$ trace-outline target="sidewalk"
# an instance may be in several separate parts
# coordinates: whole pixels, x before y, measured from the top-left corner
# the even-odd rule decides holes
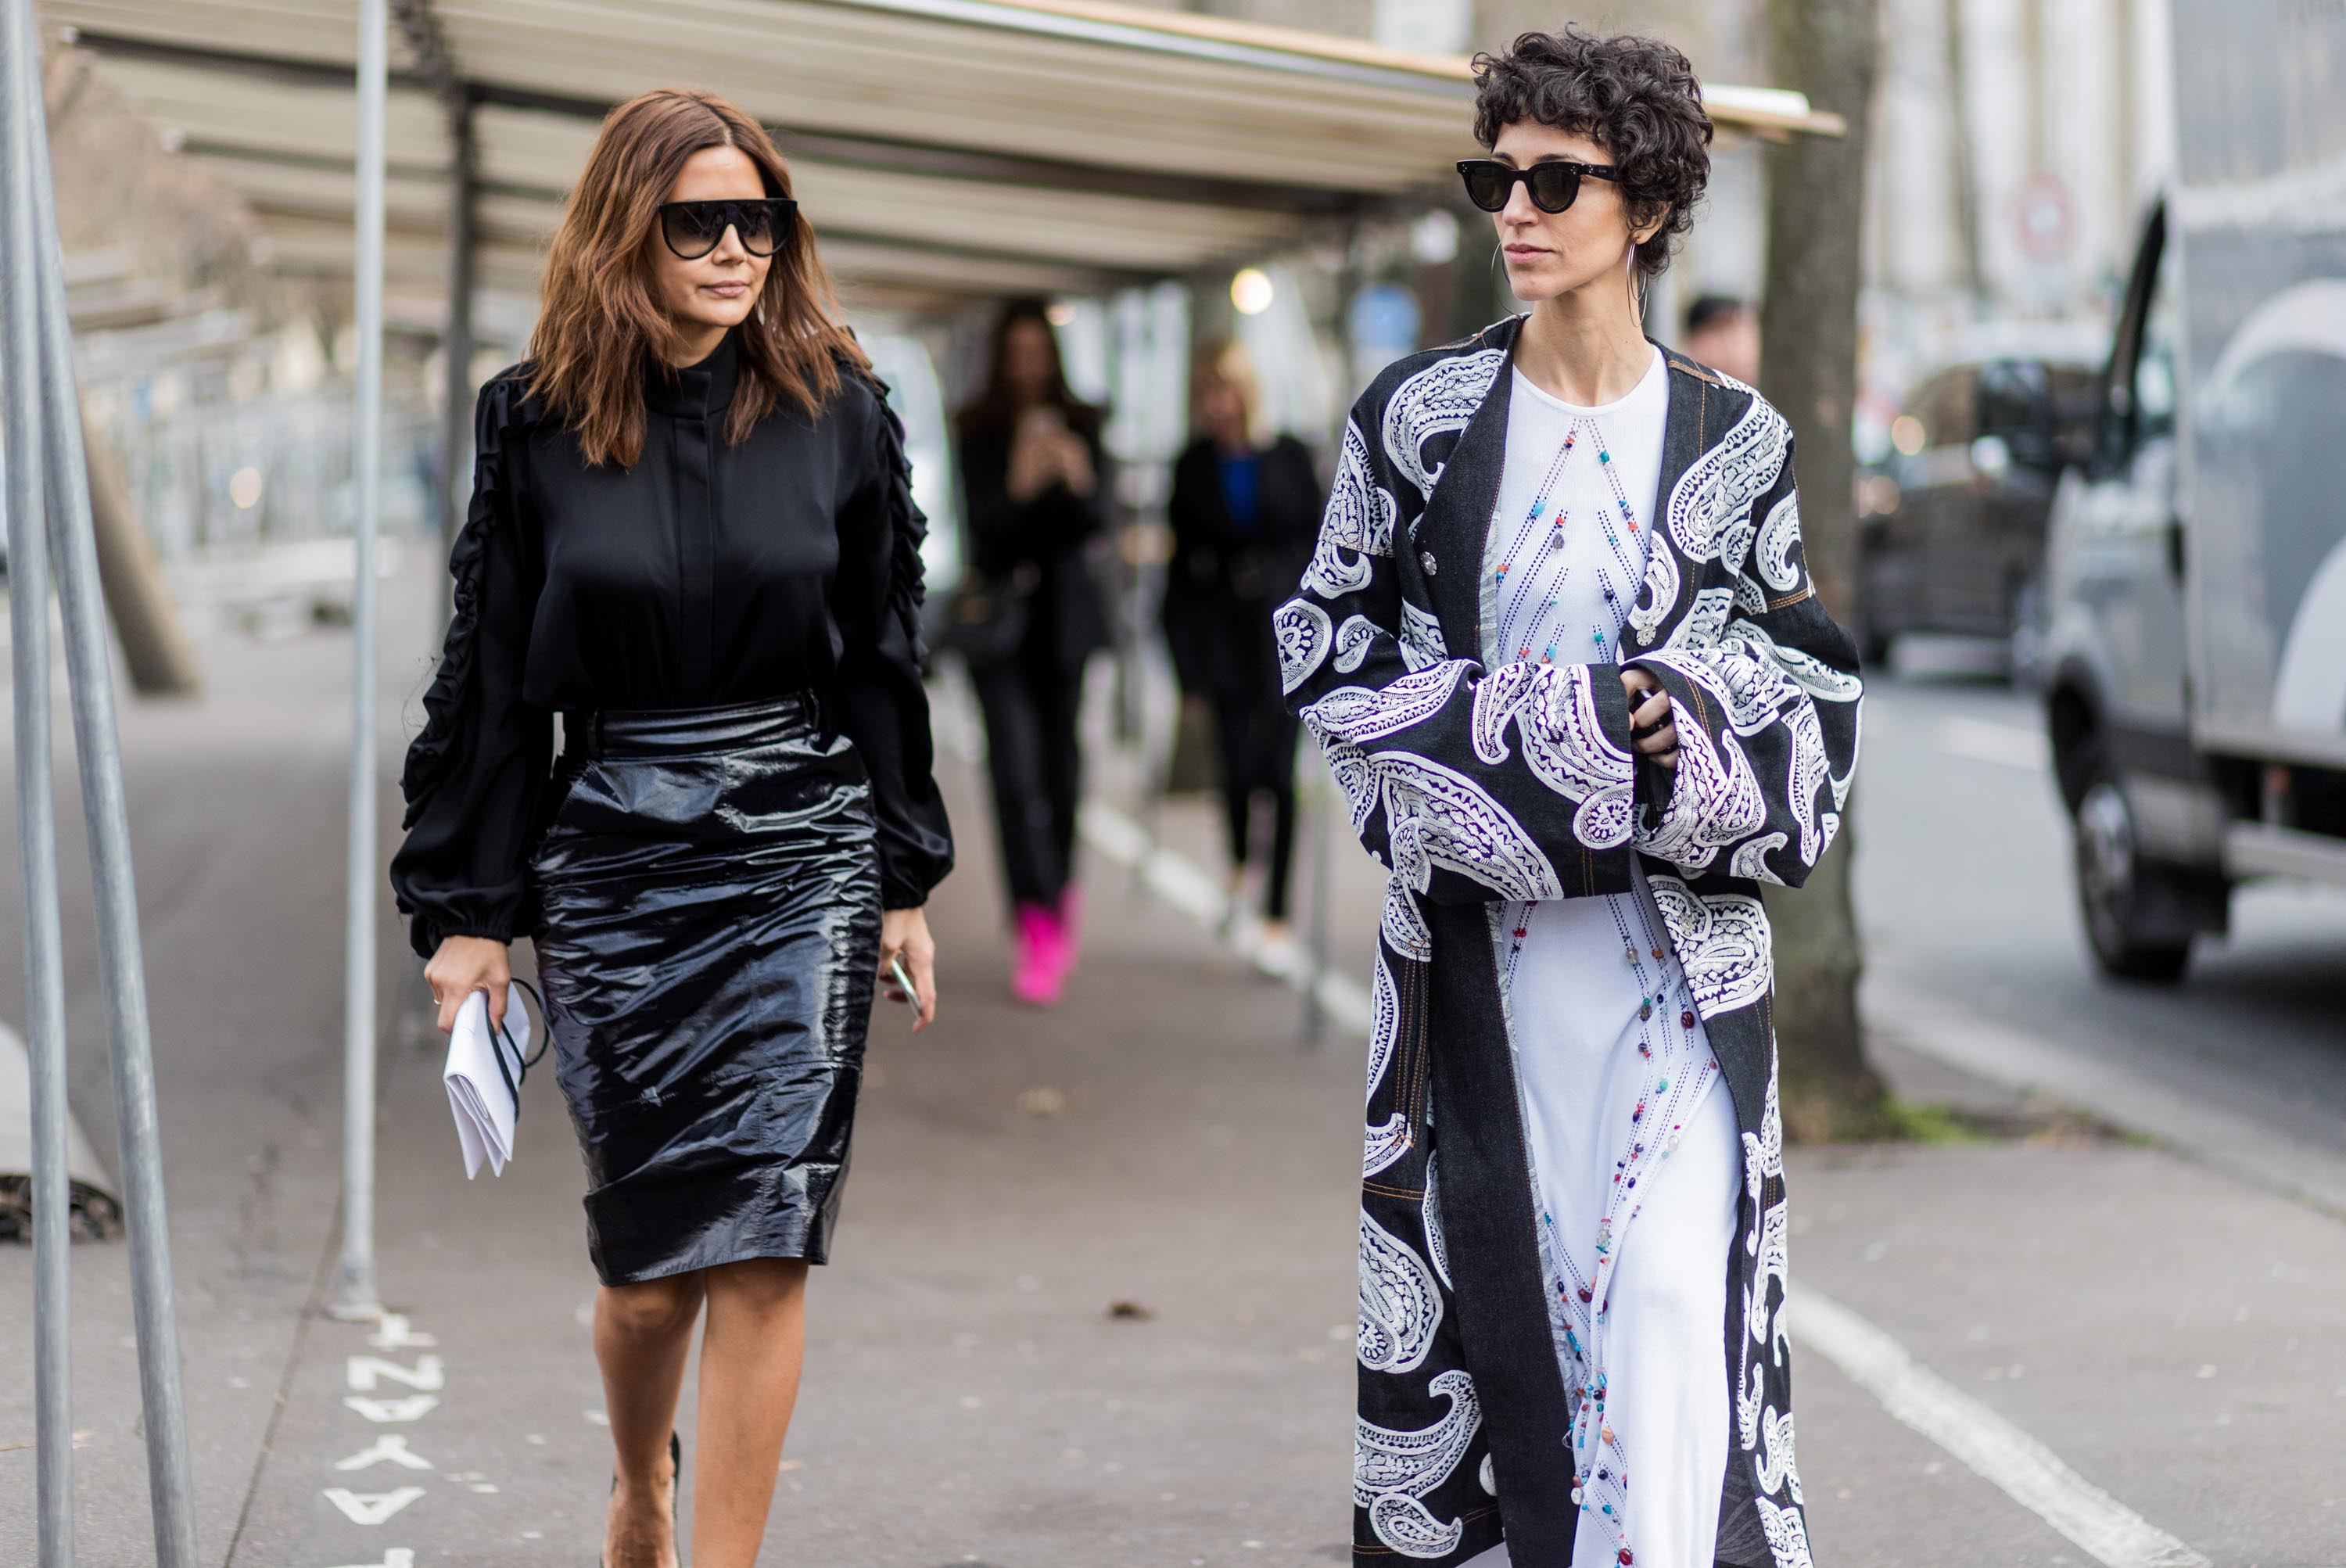
[[[1360,1044],[1338,1030],[1315,1050],[1297,1043],[1298,1002],[1095,856],[1086,960],[1062,1008],[1040,1014],[1009,1003],[988,833],[969,768],[947,767],[964,861],[933,911],[942,946],[942,1023],[916,1041],[892,1009],[881,1013],[835,1263],[813,1278],[807,1378],[764,1560],[811,1568],[1113,1568],[1347,1562]],[[332,1247],[339,1128],[340,636],[321,631],[286,644],[212,646],[213,695],[196,709],[125,711],[148,932],[205,1562],[250,1568],[592,1563],[608,1458],[584,1318],[592,1289],[577,1203],[583,1179],[550,1074],[527,1085],[519,1157],[503,1179],[463,1180],[416,969],[387,923],[380,1280],[403,1324],[342,1326],[313,1311]],[[2025,1431],[2096,1489],[2224,1568],[2346,1563],[2334,1456],[2346,1419],[2346,1226],[2281,1197],[2126,1138],[2066,1132],[2035,1140],[1792,1153],[1793,1288],[1860,1314],[1974,1405]],[[1958,1568],[2096,1560],[1806,1346],[1800,1349],[1800,1448],[1817,1559],[1828,1568]],[[82,1564],[149,1563],[124,1249],[84,1246],[75,1255]],[[0,1563],[33,1562],[28,1248],[1,1254]],[[108,1129],[83,903],[71,910],[76,1110],[104,1147]],[[1998,1108],[1999,1092],[1886,1044],[1882,1063],[1910,1096]],[[1375,911],[1357,896],[1357,866],[1337,882],[1337,952],[1362,965]],[[1212,853],[1201,805],[1167,810],[1164,840]],[[406,697],[415,662],[387,643],[386,691]],[[22,1016],[12,965],[0,1007]]]

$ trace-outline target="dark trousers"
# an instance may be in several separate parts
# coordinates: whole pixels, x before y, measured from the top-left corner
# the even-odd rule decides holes
[[[989,769],[1005,876],[1013,904],[1056,904],[1073,874],[1076,814],[1081,795],[1081,754],[1077,730],[1084,671],[1080,664],[1066,668],[1036,645],[1048,639],[1030,637],[1028,647],[1012,658],[974,666],[971,671],[986,733]]]
[[[1259,689],[1231,689],[1216,694],[1214,701],[1230,856],[1233,865],[1248,861],[1252,833],[1253,800],[1258,792],[1270,795],[1273,804],[1273,823],[1266,876],[1266,915],[1273,921],[1286,920],[1295,821],[1294,761],[1300,725],[1287,709],[1274,679]]]

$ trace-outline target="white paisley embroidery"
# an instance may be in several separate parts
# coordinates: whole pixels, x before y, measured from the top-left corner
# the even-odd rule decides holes
[[[1331,644],[1331,621],[1325,611],[1300,597],[1283,604],[1270,617],[1280,656],[1283,692],[1292,693],[1316,672],[1326,658]]]
[[[1482,1415],[1471,1375],[1455,1369],[1435,1376],[1430,1383],[1430,1393],[1449,1401],[1449,1410],[1431,1427],[1414,1431],[1390,1429],[1356,1418],[1353,1494],[1357,1505],[1367,1507],[1381,1493],[1398,1492],[1421,1499],[1446,1481],[1470,1449]]]
[[[1814,1568],[1802,1516],[1797,1508],[1780,1508],[1766,1497],[1754,1499],[1776,1568]]]
[[[1761,1000],[1768,993],[1772,970],[1770,928],[1760,899],[1742,893],[1698,894],[1678,878],[1651,873],[1649,883],[1701,1015],[1708,1019]]]
[[[1364,553],[1344,545],[1329,534],[1321,534],[1301,581],[1301,587],[1323,599],[1331,601],[1367,587],[1373,578],[1372,560]]]
[[[1427,1158],[1422,1207],[1426,1236],[1428,1258],[1445,1288],[1454,1289],[1449,1267],[1445,1237],[1438,1198],[1435,1172],[1437,1156],[1430,1154]]]
[[[1650,644],[1658,628],[1674,610],[1680,587],[1680,575],[1674,551],[1666,540],[1657,538],[1650,544],[1642,589],[1627,617],[1627,624],[1640,644]]]
[[[1782,881],[1767,864],[1766,856],[1785,847],[1788,841],[1787,834],[1777,830],[1752,839],[1736,848],[1730,859],[1729,875],[1782,886]]]
[[[1733,589],[1714,587],[1698,590],[1685,616],[1672,628],[1663,646],[1667,647],[1704,647],[1717,641],[1729,621],[1734,602]]]
[[[1464,661],[1450,661],[1398,677],[1379,688],[1353,686],[1336,687],[1300,711],[1301,721],[1318,736],[1359,746],[1382,738],[1437,716],[1447,704],[1467,667]]]
[[[1441,473],[1442,463],[1426,464],[1423,448],[1438,433],[1463,431],[1487,394],[1505,358],[1504,351],[1494,348],[1470,354],[1443,356],[1402,382],[1387,401],[1382,433],[1387,457],[1396,473],[1415,487],[1421,497],[1430,494]]]
[[[1432,956],[1432,936],[1413,893],[1398,877],[1389,877],[1381,919],[1381,939],[1402,958],[1429,962]]]
[[[1500,666],[1476,686],[1470,732],[1477,759],[1495,767],[1510,756],[1504,732],[1512,722],[1519,737],[1526,767],[1550,789],[1578,805],[1573,822],[1576,840],[1594,849],[1611,849],[1627,841],[1632,829],[1633,759],[1605,733],[1588,665],[1556,666],[1517,661]]]
[[[1349,617],[1339,626],[1335,635],[1335,652],[1334,667],[1341,673],[1348,675],[1356,672],[1369,654],[1380,634],[1376,627],[1364,617],[1355,615]]]
[[[1800,542],[1800,530],[1797,491],[1790,491],[1770,508],[1759,530],[1756,566],[1770,586],[1780,592],[1788,592],[1798,585],[1800,572],[1791,557]]]
[[[1400,644],[1405,667],[1413,673],[1448,658],[1445,643],[1437,617],[1408,599],[1402,600]]]
[[[1369,1506],[1370,1523],[1376,1536],[1389,1548],[1405,1556],[1424,1559],[1449,1556],[1464,1535],[1464,1520],[1442,1523],[1418,1501],[1402,1492],[1381,1493]]]
[[[1420,1366],[1431,1348],[1443,1314],[1441,1296],[1431,1268],[1404,1243],[1377,1224],[1363,1209],[1361,1216],[1359,1309],[1356,1346],[1360,1363],[1372,1372],[1405,1372]]]
[[[1372,1176],[1393,1164],[1407,1151],[1411,1144],[1405,1117],[1396,1112],[1382,1125],[1372,1125],[1365,1129],[1362,1166],[1363,1179]]]
[[[1391,871],[1414,891],[1430,891],[1433,870],[1446,869],[1482,882],[1505,899],[1537,901],[1565,896],[1555,869],[1518,821],[1474,780],[1429,759],[1399,751],[1363,754],[1331,747],[1327,755],[1349,799],[1366,793],[1385,809]]]
[[[1726,434],[1692,462],[1673,488],[1665,514],[1669,537],[1690,563],[1721,559],[1731,575],[1739,568],[1751,536],[1750,511],[1756,500],[1774,485],[1780,474],[1790,441],[1790,428],[1777,411],[1755,395]]]
[[[1735,734],[1723,732],[1716,748],[1704,730],[1688,724],[1679,728],[1679,752],[1667,807],[1651,834],[1640,844],[1645,852],[1692,871],[1709,866],[1719,852],[1766,824],[1766,802],[1758,779]]]
[[[1321,538],[1342,547],[1377,556],[1391,556],[1397,505],[1392,494],[1376,484],[1371,470],[1366,439],[1356,423],[1348,420],[1341,441],[1337,468],[1323,517]]]

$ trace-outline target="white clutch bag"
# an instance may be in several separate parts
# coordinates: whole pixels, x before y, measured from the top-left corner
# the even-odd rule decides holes
[[[518,1092],[528,1067],[536,1060],[527,1053],[532,1034],[532,1021],[519,1002],[526,983],[515,981],[509,988],[503,1024],[493,1031],[488,1015],[489,992],[476,989],[461,1004],[451,1036],[443,1076],[469,1179],[475,1176],[484,1159],[497,1176],[513,1156],[519,1105]]]

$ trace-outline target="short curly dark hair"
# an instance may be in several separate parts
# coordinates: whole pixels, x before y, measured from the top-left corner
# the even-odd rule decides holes
[[[1486,150],[1508,126],[1527,119],[1591,138],[1611,154],[1622,176],[1617,185],[1632,229],[1661,218],[1661,227],[1637,248],[1637,267],[1649,279],[1668,267],[1672,240],[1688,230],[1707,185],[1713,126],[1702,105],[1701,87],[1686,55],[1664,42],[1630,34],[1600,37],[1569,25],[1558,33],[1523,33],[1503,55],[1478,54],[1473,62],[1477,86],[1474,134]]]

